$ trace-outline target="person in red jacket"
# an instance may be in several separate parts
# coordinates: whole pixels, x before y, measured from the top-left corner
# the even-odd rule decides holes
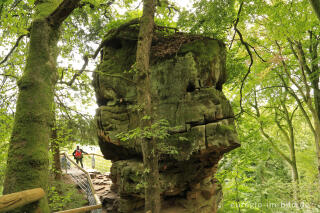
[[[73,155],[75,159],[77,164],[79,164],[80,161],[80,163],[82,168],[83,168],[83,164],[82,160],[83,158],[83,154],[88,154],[88,153],[83,151],[83,150],[78,147],[80,146],[77,146],[77,147],[72,154]]]

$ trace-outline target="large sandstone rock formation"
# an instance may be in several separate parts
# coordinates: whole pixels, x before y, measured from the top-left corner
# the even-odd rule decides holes
[[[230,104],[222,92],[222,86],[226,77],[226,69],[225,65],[226,55],[224,44],[218,40],[199,36],[195,36],[178,33],[170,34],[158,29],[154,35],[152,47],[151,72],[153,107],[155,114],[155,120],[166,119],[170,123],[169,137],[157,144],[160,154],[160,178],[163,212],[215,212],[220,195],[219,185],[214,177],[218,162],[225,153],[239,146],[233,120],[234,115]],[[143,175],[144,171],[140,144],[133,140],[121,141],[117,138],[117,134],[136,128],[139,123],[137,112],[139,105],[136,100],[136,86],[132,66],[135,61],[135,55],[137,43],[138,26],[130,26],[125,29],[114,31],[108,34],[104,43],[102,60],[94,77],[93,83],[99,107],[96,113],[96,117],[99,130],[99,144],[106,159],[112,160],[111,178],[113,182],[113,188],[118,194],[118,198],[114,205],[117,212],[138,212],[143,208],[144,202]]]

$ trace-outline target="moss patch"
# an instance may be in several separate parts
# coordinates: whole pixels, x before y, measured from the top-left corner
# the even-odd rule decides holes
[[[62,1],[63,0],[43,0],[36,6],[35,15],[35,19],[43,19],[47,17],[49,15],[59,6]]]

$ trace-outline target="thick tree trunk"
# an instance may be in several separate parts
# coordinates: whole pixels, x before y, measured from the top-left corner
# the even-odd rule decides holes
[[[30,34],[30,47],[25,71],[23,76],[18,83],[19,89],[19,93],[16,110],[15,121],[11,138],[8,156],[6,175],[4,185],[4,194],[6,194],[39,187],[45,190],[47,189],[48,175],[48,145],[52,127],[53,115],[54,87],[57,79],[56,64],[57,53],[56,48],[58,37],[58,30],[53,28],[44,20],[37,20],[33,22]],[[33,203],[22,208],[24,212],[36,212],[39,207],[37,204]],[[43,212],[50,212],[46,200],[40,200],[40,207]]]
[[[65,0],[59,5],[59,0],[48,0],[36,3],[36,14],[35,19],[31,24],[29,50],[24,74],[18,83],[19,93],[17,102],[15,119],[8,153],[7,167],[4,184],[4,194],[6,194],[39,187],[46,191],[48,180],[48,148],[54,116],[53,110],[54,102],[54,90],[57,79],[56,61],[58,52],[57,49],[57,43],[59,36],[59,27],[77,5],[80,0]],[[14,211],[15,212],[41,212],[45,213],[49,211],[48,203],[46,197],[38,202],[30,204]]]
[[[136,58],[136,65],[138,72],[137,84],[138,86],[138,102],[142,105],[143,109],[140,118],[146,115],[148,116],[152,116],[151,94],[150,79],[149,61],[150,57],[150,49],[152,40],[154,24],[155,0],[144,0],[143,14],[141,19]],[[143,156],[144,166],[146,171],[145,176],[145,212],[149,212],[156,213],[160,212],[160,190],[159,181],[158,158],[156,146],[156,140],[153,138],[144,138],[141,143]],[[153,120],[152,118],[146,121],[141,120],[142,124],[142,128],[146,126],[151,126]]]

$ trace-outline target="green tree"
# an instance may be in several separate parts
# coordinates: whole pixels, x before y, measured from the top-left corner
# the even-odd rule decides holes
[[[143,14],[140,21],[140,28],[138,37],[138,41],[136,57],[136,67],[138,71],[137,76],[137,86],[138,103],[142,105],[142,112],[140,112],[141,126],[143,128],[147,126],[151,127],[153,119],[144,119],[142,118],[152,116],[151,93],[150,71],[149,66],[151,44],[153,35],[154,23],[154,17],[156,4],[156,0],[144,0],[143,9]],[[160,212],[160,189],[159,180],[158,157],[156,139],[152,137],[148,138],[142,138],[141,145],[142,149],[144,166],[146,171],[145,180],[145,211],[156,213]]]
[[[18,83],[19,89],[19,93],[14,124],[9,149],[6,174],[4,186],[4,194],[11,193],[27,189],[40,187],[46,190],[48,181],[48,151],[49,139],[51,135],[51,129],[53,125],[53,106],[54,90],[57,79],[56,61],[58,53],[57,48],[57,44],[59,37],[59,28],[62,23],[75,8],[78,4],[79,0],[67,0],[62,2],[56,1],[46,1],[36,3],[36,12],[31,25],[30,34],[30,42],[27,61],[24,73]],[[45,212],[49,212],[49,208],[46,199],[42,199],[39,203],[33,203],[23,207],[24,211],[33,212],[40,211]]]

